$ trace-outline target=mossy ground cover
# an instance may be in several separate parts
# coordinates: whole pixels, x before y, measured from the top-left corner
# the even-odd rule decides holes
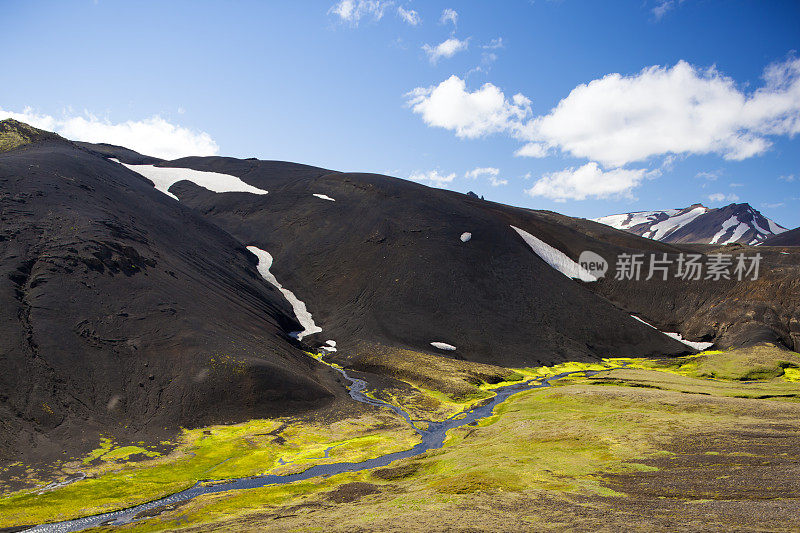
[[[691,356],[665,359],[640,359],[622,358],[606,359],[612,363],[627,363],[629,367],[665,371],[690,377],[736,381],[764,381],[780,378],[784,381],[797,382],[800,375],[800,354],[769,344],[763,344],[750,347],[723,351],[719,350],[702,352]]]
[[[0,153],[43,139],[60,138],[55,134],[37,129],[13,119],[7,119],[0,122]]]
[[[199,480],[219,480],[269,473],[283,474],[301,471],[314,464],[344,461],[358,461],[413,447],[419,440],[419,436],[392,413],[377,413],[348,418],[324,425],[288,419],[268,419],[227,426],[216,426],[184,431],[176,449],[167,455],[133,463],[126,460],[135,455],[155,456],[155,452],[138,445],[119,445],[108,439],[103,439],[96,450],[61,470],[65,476],[79,471],[87,474],[88,478],[40,495],[37,490],[18,491],[0,498],[0,527],[63,520],[127,507],[164,496],[188,488]]]
[[[786,450],[800,430],[800,404],[728,397],[713,390],[707,395],[685,394],[676,390],[623,386],[595,386],[591,380],[574,380],[563,386],[533,390],[515,395],[499,406],[494,416],[450,432],[444,448],[370,472],[347,474],[322,480],[200,497],[179,509],[128,527],[137,531],[188,530],[323,530],[327,531],[480,529],[496,531],[532,528],[540,530],[587,529],[596,530],[641,530],[645,519],[649,530],[674,530],[682,523],[719,523],[711,529],[753,529],[752,517],[735,509],[775,514],[770,526],[775,530],[791,530],[798,502],[790,499],[774,504],[734,488],[752,478],[751,483],[770,485],[758,477],[764,461],[745,462],[741,444],[753,440],[753,432],[761,432],[767,447],[757,452],[768,458],[775,443],[782,442]],[[331,495],[358,484],[370,484],[375,490],[348,503],[332,502]],[[659,494],[660,478],[685,483],[687,498],[666,500]],[[708,457],[691,476],[680,477],[683,457]],[[653,499],[641,500],[635,492],[625,493],[626,486],[651,487]],[[716,489],[700,500],[694,496],[699,477]],[[734,475],[742,476],[727,483],[718,464],[729,460]],[[631,369],[664,378],[696,379],[662,372]],[[645,479],[646,485],[615,482],[617,478]],[[782,482],[800,486],[791,471]],[[674,459],[680,468],[667,472]],[[680,494],[680,485],[668,489]],[[786,457],[787,466],[796,458]]]
[[[400,385],[389,386],[376,390],[369,391],[369,395],[402,408],[416,420],[440,421],[451,417],[493,396],[495,389],[525,381],[545,379],[562,373],[607,370],[617,364],[610,362],[567,362],[552,366],[510,369],[497,366],[464,361],[408,350],[380,347],[375,349],[375,356],[361,359],[358,368],[394,378]]]
[[[321,528],[327,531],[377,527],[402,531],[412,517],[422,529],[438,529],[467,521],[472,527],[499,529],[516,526],[542,527],[548,523],[529,504],[533,500],[574,506],[576,497],[607,514],[632,503],[621,485],[608,482],[609,476],[660,476],[662,466],[656,461],[685,453],[670,443],[688,441],[713,427],[725,444],[752,428],[791,427],[800,434],[800,405],[792,401],[800,388],[785,375],[756,383],[732,379],[693,377],[700,364],[730,366],[720,358],[727,352],[706,353],[680,360],[664,361],[611,359],[597,363],[567,363],[551,367],[517,369],[504,373],[514,381],[548,377],[565,372],[580,372],[569,379],[554,382],[558,386],[519,393],[500,405],[492,416],[449,433],[444,447],[381,469],[271,487],[204,496],[128,526],[134,530],[216,529],[252,530]],[[92,460],[96,477],[38,496],[28,492],[0,500],[0,525],[41,522],[122,507],[185,488],[198,479],[222,479],[266,472],[292,473],[312,464],[354,460],[412,446],[418,440],[387,413],[372,419],[352,419],[322,427],[272,420],[189,431],[176,451],[135,466],[100,458],[127,454],[123,447],[103,442]],[[414,387],[421,396],[468,407],[471,401],[459,404],[445,391]],[[355,501],[345,504],[330,499],[354,486],[371,488]],[[471,385],[487,395],[505,381],[492,379]],[[765,365],[763,358],[728,373],[732,377],[748,375],[747,365]],[[469,505],[482,505],[486,512],[476,516],[467,511]],[[704,457],[726,456],[725,446]],[[586,378],[581,371],[604,370]],[[493,526],[485,521],[488,516],[500,521]]]

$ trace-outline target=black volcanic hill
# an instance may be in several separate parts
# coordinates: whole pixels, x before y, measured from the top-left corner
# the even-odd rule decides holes
[[[185,206],[162,194],[140,175],[52,135],[29,136],[25,128],[26,141],[0,154],[0,415],[0,456],[36,459],[96,446],[99,432],[141,440],[176,431],[179,426],[195,426],[305,411],[326,405],[343,391],[328,369],[302,353],[287,333],[300,329],[288,304],[281,294],[257,274],[255,257],[238,241]],[[2,122],[6,133],[17,125]]]
[[[317,340],[332,338],[339,342],[341,360],[357,367],[359,357],[388,346],[510,366],[539,364],[612,355],[666,353],[686,349],[627,316],[633,312],[664,331],[676,331],[691,339],[715,342],[720,348],[768,341],[800,349],[800,266],[797,256],[733,244],[726,247],[660,243],[591,221],[507,206],[386,176],[336,172],[291,163],[211,157],[158,163],[159,168],[183,168],[232,174],[252,186],[270,191],[267,195],[216,194],[187,180],[175,183],[168,191],[244,242],[267,250],[275,256],[274,273],[305,302],[325,331]],[[677,280],[672,269],[669,281],[614,280],[614,261],[621,253],[666,254],[675,262],[679,253],[724,254],[762,252],[759,280]],[[559,274],[527,246],[511,225],[521,228],[576,261],[583,250],[598,252],[610,262],[612,271],[600,282],[582,283]],[[432,348],[430,342],[442,342],[457,348],[451,352]],[[465,231],[472,235],[466,243],[458,238]]]
[[[776,235],[764,241],[763,245],[768,246],[800,246],[800,228],[795,228],[795,229],[787,231],[778,235]]]
[[[714,209],[698,204],[682,209],[637,212],[606,216],[593,220],[648,238],[671,243],[725,244],[734,243],[757,245],[774,236],[787,230],[766,217],[746,203],[741,203]]]
[[[266,195],[215,194],[186,180],[176,183],[168,191],[246,244],[268,250],[276,259],[271,271],[306,304],[324,331],[317,340],[335,339],[343,356],[367,354],[377,346],[410,349],[470,360],[510,366],[548,364],[569,360],[584,360],[603,356],[686,352],[689,348],[641,324],[582,284],[565,277],[539,258],[512,228],[511,224],[532,232],[551,243],[604,248],[609,244],[587,238],[552,215],[512,208],[386,176],[334,172],[290,163],[213,157],[184,159],[158,164],[162,167],[176,167],[235,175],[247,183],[270,192]],[[616,232],[616,239],[647,243],[650,248],[665,249],[669,247]],[[437,341],[457,347],[452,351],[438,350],[430,344]],[[459,236],[471,232],[471,239],[463,243]]]

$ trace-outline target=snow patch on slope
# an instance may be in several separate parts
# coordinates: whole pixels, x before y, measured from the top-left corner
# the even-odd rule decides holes
[[[784,228],[776,223],[770,219],[765,219],[767,220],[769,227],[772,233],[776,235],[785,232],[789,230],[785,228]]]
[[[436,348],[443,350],[450,351],[456,350],[456,347],[449,344],[442,342],[437,341],[429,343]]]
[[[653,326],[642,319],[634,315],[630,315],[631,317],[656,330],[696,350],[700,351],[705,350],[713,345],[713,343],[705,342],[698,342],[685,340],[679,333],[668,332],[664,332],[659,330]]]
[[[460,238],[461,242],[467,243],[472,237],[472,234],[469,232],[465,232],[461,234]]]
[[[698,206],[688,210],[680,209],[671,209],[660,211],[647,211],[613,215],[597,218],[593,220],[621,230],[627,230],[642,224],[647,224],[651,226],[641,235],[644,237],[659,240],[688,224],[698,217],[710,211],[705,206]],[[660,217],[664,219],[659,221]]]
[[[594,221],[608,225],[617,229],[625,230],[641,224],[655,222],[658,218],[658,216],[663,214],[669,217],[677,215],[681,211],[676,209],[662,211],[649,211],[635,212],[624,214],[611,215],[594,219]]]
[[[719,244],[726,244],[738,242],[738,240],[751,228],[748,224],[740,222],[738,226],[735,229],[732,235],[729,239],[725,241]]]
[[[175,183],[184,180],[190,181],[215,193],[234,192],[244,192],[262,195],[269,192],[247,184],[238,177],[221,173],[201,171],[185,168],[157,167],[153,165],[134,165],[123,163],[110,157],[111,161],[117,162],[151,180],[154,184],[156,189],[176,199],[179,198],[167,190]]]
[[[335,199],[324,194],[314,193],[313,196],[325,200],[334,201],[335,203]]]
[[[716,233],[709,243],[710,244],[717,244],[719,239],[723,237],[726,232],[732,227],[740,222],[736,216],[732,216],[721,225],[721,229]]]
[[[611,215],[593,219],[595,222],[599,222],[621,230],[632,231],[646,238],[663,241],[675,232],[682,229],[696,220],[720,209],[711,209],[696,203],[695,205],[684,209],[672,209],[661,211],[646,211]],[[748,244],[757,245],[768,237],[788,230],[763,216],[749,205],[744,214],[748,222],[741,221],[735,213],[721,227],[717,227],[717,232],[709,243],[722,245],[737,242],[752,228],[753,235],[749,240]],[[722,240],[729,231],[732,237]],[[734,227],[737,223],[744,225]]]
[[[279,289],[284,296],[291,305],[298,321],[303,328],[302,331],[290,333],[300,341],[303,337],[323,331],[315,324],[311,314],[307,309],[305,303],[301,301],[289,290],[284,288],[270,271],[273,262],[273,258],[269,253],[254,246],[247,246],[247,249],[258,258],[257,270],[264,279]]]
[[[322,346],[321,347],[322,350],[330,353],[331,352],[336,352],[337,350],[336,345],[336,341],[332,340],[326,340],[326,345]]]
[[[597,281],[597,278],[562,252],[544,242],[527,232],[512,225],[511,227],[517,232],[536,254],[552,267],[568,277],[575,278],[588,282]]]
[[[697,207],[685,213],[681,214],[668,214],[669,218],[651,226],[649,233],[646,233],[642,236],[656,240],[663,238],[677,230],[687,225],[699,216],[708,212],[708,208],[704,207]]]

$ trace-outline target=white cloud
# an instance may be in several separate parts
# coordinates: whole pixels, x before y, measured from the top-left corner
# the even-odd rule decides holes
[[[476,138],[495,133],[514,130],[530,113],[530,101],[521,94],[514,95],[509,102],[498,87],[488,83],[473,92],[467,91],[463,80],[454,75],[437,85],[426,88],[419,87],[406,94],[407,102],[413,112],[419,114],[427,125],[452,130],[459,138]]]
[[[698,172],[695,177],[697,178],[704,179],[710,181],[715,181],[718,179],[721,172],[718,170],[713,171],[708,171]]]
[[[499,173],[499,169],[492,167],[478,167],[465,173],[465,177],[469,179],[476,179],[483,175],[492,175],[497,176]]]
[[[528,143],[522,146],[522,147],[515,151],[514,155],[523,157],[540,158],[546,157],[548,154],[548,150],[546,146],[542,143],[537,143]]]
[[[508,185],[508,180],[499,178],[499,169],[494,167],[479,167],[465,173],[466,178],[475,180],[482,176],[486,176],[492,186]]]
[[[650,10],[656,21],[660,21],[667,13],[675,9],[684,3],[685,0],[656,0],[654,6]]]
[[[714,193],[708,196],[710,201],[719,203],[727,201],[728,202],[736,202],[740,199],[738,195],[734,194]]]
[[[518,93],[510,102],[499,88],[489,83],[474,92],[467,91],[462,80],[454,76],[434,87],[416,89],[407,95],[414,111],[421,114],[426,124],[455,131],[457,136],[473,138],[492,133],[505,132],[514,138],[540,146],[523,146],[517,154],[541,157],[547,149],[557,149],[568,155],[599,162],[607,168],[618,167],[655,157],[707,154],[717,154],[729,160],[742,160],[761,154],[771,146],[770,136],[784,135],[793,136],[800,133],[800,59],[791,59],[764,69],[764,86],[754,91],[744,92],[738,88],[732,79],[712,69],[702,70],[682,61],[670,68],[657,66],[647,67],[634,76],[611,74],[575,88],[546,115],[530,118],[530,100]],[[490,105],[463,105],[479,99]]]
[[[782,181],[788,182],[792,182],[796,181],[796,176],[794,175],[783,175],[778,178],[778,179]]]
[[[25,108],[21,114],[0,109],[0,119],[12,118],[44,130],[53,131],[70,140],[98,143],[102,142],[123,146],[144,154],[169,159],[174,159],[186,156],[206,156],[218,154],[218,146],[208,133],[194,131],[188,128],[173,124],[158,116],[154,116],[141,120],[115,123],[87,114],[83,116],[65,116],[61,118],[36,113],[30,108]]]
[[[437,170],[432,170],[427,172],[413,172],[409,177],[410,180],[438,187],[444,187],[451,183],[455,179],[456,175],[454,172],[446,175],[442,174]]]
[[[728,185],[731,187],[737,188],[740,187],[744,187],[745,184],[743,183],[739,183],[733,182]]]
[[[451,58],[457,53],[466,50],[468,46],[468,39],[460,40],[454,37],[452,37],[435,46],[433,46],[426,44],[421,47],[426,53],[431,63],[436,64],[440,58]]]
[[[450,8],[447,8],[443,10],[440,20],[440,24],[452,23],[454,27],[457,26],[458,14],[456,11]]]
[[[371,18],[375,21],[382,19],[386,9],[393,5],[393,2],[380,0],[341,0],[331,7],[327,13],[337,15],[342,21],[355,26],[364,18]]]
[[[729,160],[742,160],[762,153],[771,146],[766,135],[794,135],[800,132],[800,60],[791,60],[783,64],[769,67],[765,72],[765,86],[748,95],[739,90],[731,79],[712,69],[702,71],[683,61],[671,68],[649,67],[634,76],[625,77],[618,74],[612,74],[577,87],[548,114],[527,123],[523,137],[555,147],[573,156],[596,160],[607,166],[620,166],[654,156],[673,154],[718,154]]]
[[[487,49],[493,50],[495,49],[504,48],[504,43],[502,37],[498,37],[498,38],[493,39],[487,44],[482,46],[482,48]]]
[[[786,204],[783,202],[778,202],[774,203],[763,203],[761,204],[762,208],[766,208],[773,209],[781,207],[782,207]]]
[[[675,0],[660,0],[651,10],[651,12],[658,21],[669,11],[675,7]]]
[[[419,25],[421,23],[421,19],[417,11],[412,9],[406,9],[402,6],[398,6],[397,11],[398,15],[402,20],[410,25],[415,26]]]
[[[464,79],[467,80],[471,75],[479,73],[487,74],[490,70],[493,63],[497,60],[498,56],[493,52],[488,52],[484,51],[481,55],[481,64],[471,69],[465,74]]]
[[[524,191],[531,196],[542,196],[560,202],[568,200],[584,200],[589,197],[600,199],[615,197],[621,197],[632,198],[631,190],[639,186],[646,173],[645,169],[615,169],[607,171],[602,170],[596,162],[590,162],[578,168],[571,168],[545,175],[534,183],[533,187]]]

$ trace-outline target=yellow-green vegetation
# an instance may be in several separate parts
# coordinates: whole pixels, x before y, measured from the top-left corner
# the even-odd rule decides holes
[[[32,127],[28,125],[12,119],[7,119],[0,122],[0,153],[31,143],[38,139],[45,137],[57,137],[56,135]]]
[[[269,473],[283,474],[301,471],[314,464],[345,461],[359,461],[412,447],[419,442],[419,436],[394,414],[388,412],[338,420],[328,424],[289,419],[267,419],[232,425],[221,425],[184,431],[175,450],[161,457],[141,446],[117,446],[109,439],[102,439],[98,448],[82,459],[64,467],[62,473],[67,475],[83,471],[88,478],[42,494],[34,490],[19,491],[0,498],[0,527],[61,520],[123,508],[154,499],[188,488],[199,480],[219,480]],[[128,464],[124,460],[139,454],[149,455],[151,459]]]
[[[359,362],[359,369],[373,371],[406,382],[422,389],[442,392],[453,402],[466,402],[487,397],[485,387],[504,382],[514,382],[524,379],[522,375],[510,369],[498,366],[464,361],[403,349],[372,345],[369,357],[362,358]]]
[[[781,381],[797,382],[800,375],[800,354],[769,344],[723,351],[708,351],[684,357],[665,359],[638,359],[620,358],[606,359],[607,362],[616,364],[627,363],[630,368],[637,368],[664,371],[686,376],[709,379],[744,381],[766,381],[781,378]]]
[[[88,465],[94,463],[99,460],[105,462],[121,460],[128,460],[133,456],[148,457],[152,458],[161,456],[159,452],[135,445],[115,446],[114,441],[109,438],[101,438],[99,447],[87,454],[80,462],[84,465]],[[74,464],[69,468],[75,468]]]
[[[161,454],[155,451],[149,450],[140,446],[128,445],[130,446],[123,446],[115,448],[100,457],[101,460],[106,461],[128,460],[133,456],[138,455],[151,458],[160,456]]]
[[[613,366],[610,362],[598,363],[569,362],[549,367],[510,369],[493,365],[462,361],[420,352],[377,345],[370,345],[371,356],[359,360],[358,368],[393,378],[408,386],[385,387],[378,391],[369,392],[371,396],[401,407],[414,419],[437,421],[449,418],[494,395],[493,389],[527,380],[547,378],[564,372],[578,372],[590,370],[605,370]]]
[[[620,385],[632,387],[670,390],[688,394],[710,395],[743,398],[794,401],[800,401],[800,388],[797,383],[791,382],[778,378],[767,381],[751,382],[744,382],[733,380],[727,380],[698,378],[661,370],[645,369],[632,367],[617,369],[590,378],[584,381],[597,385]]]
[[[498,406],[492,416],[448,432],[444,447],[379,469],[277,486],[203,496],[128,527],[135,530],[212,529],[354,529],[408,523],[410,516],[437,530],[462,521],[465,508],[479,507],[496,510],[495,517],[515,525],[542,526],[541,515],[515,511],[521,503],[553,497],[561,504],[576,495],[607,513],[609,498],[625,500],[625,490],[608,482],[609,476],[661,475],[659,459],[681,456],[674,443],[710,430],[724,434],[723,443],[749,442],[748,431],[771,419],[782,439],[790,430],[800,434],[800,388],[793,379],[797,354],[766,347],[747,350],[706,352],[688,357],[660,360],[610,358],[598,363],[564,363],[550,367],[510,369],[468,363],[425,354],[404,353],[392,360],[393,375],[401,384],[374,393],[426,419],[459,412],[492,395],[495,388],[525,380],[540,380],[571,371],[576,373],[548,387],[521,392]],[[0,499],[0,526],[56,520],[128,506],[186,488],[199,479],[211,481],[267,473],[286,474],[301,471],[313,464],[361,460],[412,447],[420,438],[389,411],[322,425],[291,420],[264,420],[185,431],[175,451],[134,465],[121,460],[149,450],[141,446],[118,445],[108,439],[73,468],[89,473],[90,478],[37,496],[32,490]],[[471,527],[507,529],[476,516]],[[705,457],[725,456],[725,449],[695,451]],[[337,505],[343,498],[354,498],[355,504]],[[767,378],[751,383],[753,375]],[[586,371],[602,371],[587,377]]]
[[[575,521],[596,518],[593,529],[617,529],[608,525],[615,520],[634,520],[628,523],[633,530],[641,514],[617,510],[638,501],[607,482],[609,474],[661,476],[661,470],[648,462],[670,460],[682,453],[674,443],[710,430],[732,435],[721,442],[737,443],[763,424],[781,424],[777,434],[800,430],[800,408],[797,404],[688,394],[668,390],[611,386],[601,387],[573,381],[565,386],[532,390],[515,395],[498,407],[494,415],[473,426],[465,426],[450,432],[444,447],[373,471],[335,476],[317,484],[308,482],[200,497],[172,512],[129,526],[134,531],[193,530],[375,530],[439,530],[452,528],[501,530],[553,528],[554,509],[578,501],[584,509],[566,518],[559,529],[574,529]],[[332,495],[366,484],[375,488],[343,506],[332,501]],[[663,378],[698,379],[661,372],[632,369],[625,372],[644,372]],[[726,450],[696,450],[709,457],[724,456]],[[737,460],[733,468],[744,476],[752,475]],[[674,528],[674,508],[665,518]],[[712,478],[723,474],[712,468],[708,474]],[[699,520],[708,519],[701,507]],[[702,500],[691,500],[693,505],[702,506]]]

